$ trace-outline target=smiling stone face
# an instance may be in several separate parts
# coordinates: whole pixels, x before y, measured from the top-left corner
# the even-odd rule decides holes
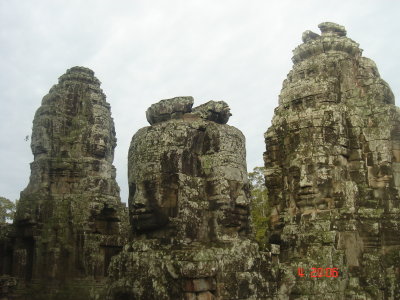
[[[174,113],[184,106],[180,104],[192,101],[190,96],[188,100],[182,97],[168,100],[163,100],[151,107],[151,120],[158,120],[149,127],[143,128],[133,136],[129,152],[129,164],[128,168],[130,189],[129,196],[130,217],[133,230],[138,235],[144,235],[149,238],[168,239],[179,239],[183,241],[199,241],[234,238],[241,234],[247,234],[249,230],[249,188],[245,160],[244,136],[237,129],[219,122],[212,112],[218,111],[219,104],[225,112],[230,112],[226,103],[210,101],[200,108],[211,113],[201,114],[197,112]],[[162,119],[157,116],[158,106],[162,109]],[[165,112],[166,106],[174,117],[169,117]],[[224,115],[224,121],[227,121],[228,115]]]
[[[130,194],[132,206],[132,223],[134,230],[140,233],[158,229],[168,224],[170,218],[176,217],[178,208],[177,203],[177,191],[174,187],[174,180],[177,180],[171,176],[164,176],[164,179],[160,176],[152,179],[147,179],[139,180],[138,184],[131,182],[131,187]]]
[[[131,222],[134,231],[138,234],[144,233],[152,237],[167,236],[174,234],[174,222],[179,210],[178,198],[183,198],[178,189],[190,177],[197,177],[200,171],[198,158],[196,152],[190,153],[190,149],[196,146],[196,129],[185,125],[182,121],[168,120],[159,124],[139,130],[133,137],[129,153],[129,164],[128,168],[129,178],[129,202]],[[173,136],[176,132],[177,137]],[[163,231],[162,235],[159,230]]]
[[[333,165],[322,163],[313,163],[306,159],[302,159],[298,157],[292,160],[289,169],[285,171],[285,189],[284,193],[291,204],[291,206],[295,208],[294,212],[302,214],[306,212],[319,211],[330,209],[334,207],[333,199],[332,199],[334,191],[333,186],[333,174],[335,173],[337,168]]]
[[[293,111],[293,115],[285,119],[281,119],[279,126],[273,127],[266,133],[266,141],[269,152],[265,159],[268,164],[267,173],[267,183],[271,199],[280,211],[289,207],[289,214],[293,216],[299,214],[316,212],[339,207],[343,204],[340,195],[343,191],[343,184],[348,178],[342,176],[347,172],[348,140],[344,126],[343,117],[340,111],[335,111],[336,104],[332,104],[331,108],[309,110],[305,108]]]

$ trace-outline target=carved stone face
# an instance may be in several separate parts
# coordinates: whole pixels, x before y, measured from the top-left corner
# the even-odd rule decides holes
[[[141,182],[136,185],[132,183],[130,192],[134,195],[132,200],[134,213],[133,212],[132,218],[134,229],[139,232],[147,230],[151,230],[163,225],[162,223],[158,222],[156,216],[159,209],[158,205],[158,201],[154,192],[155,186],[151,182],[147,181],[148,182]]]
[[[137,183],[131,183],[130,190],[130,197],[132,197],[132,222],[134,230],[140,233],[158,229],[166,225],[171,217],[176,217],[178,208],[177,201],[176,176],[160,176],[152,179],[144,180]]]
[[[234,207],[232,211],[232,217],[236,220],[233,225],[236,225],[236,229],[239,231],[245,231],[249,230],[249,198],[250,188],[249,184],[237,181],[230,181],[230,186],[231,198],[233,202]]]
[[[100,158],[104,158],[109,151],[108,148],[110,147],[109,138],[103,130],[98,126],[94,127],[98,130],[95,130],[97,131],[92,133],[89,142],[88,140],[90,147],[90,154],[94,155],[96,157]]]
[[[344,182],[349,179],[345,175],[347,168],[349,155],[348,150],[349,141],[346,133],[342,114],[333,110],[329,111],[315,110],[312,118],[305,113],[300,112],[298,117],[291,119],[290,127],[298,127],[298,130],[288,131],[280,134],[283,144],[270,142],[277,148],[269,159],[280,171],[269,172],[270,190],[275,191],[277,186],[284,185],[282,205],[290,205],[292,214],[335,208],[335,200],[343,191]]]
[[[212,181],[208,183],[207,196],[211,200],[212,206],[217,212],[217,217],[216,221],[220,229],[226,233],[246,230],[248,229],[249,209],[249,200],[248,196],[249,192],[249,185],[243,182],[242,178],[236,178],[236,180],[228,179],[225,178],[217,181]]]
[[[342,155],[342,148],[338,146],[333,146],[340,140],[346,141],[341,135],[339,126],[332,124],[333,117],[328,114],[320,115],[315,118],[322,117],[322,124],[327,124],[330,126],[322,126],[308,127],[305,125],[310,124],[310,120],[302,119],[298,121],[302,130],[287,133],[286,151],[282,150],[287,153],[284,158],[286,166],[281,172],[277,172],[276,177],[283,173],[283,182],[285,187],[283,193],[285,202],[289,204],[293,208],[292,213],[297,212],[302,213],[333,208],[333,203],[334,191],[341,185],[337,178],[343,168]],[[320,143],[324,143],[331,146],[320,147]],[[279,177],[275,180],[279,185]],[[294,144],[292,141],[298,141]]]
[[[171,120],[142,129],[134,136],[129,153],[129,203],[131,220],[133,231],[139,234],[145,233],[148,238],[163,238],[167,236],[191,240],[201,240],[218,239],[221,235],[233,237],[239,232],[248,232],[249,226],[249,188],[244,160],[245,153],[243,136],[239,131],[228,126],[209,121],[179,121]]]
[[[93,154],[98,157],[105,157],[107,149],[106,146],[106,140],[102,137],[97,137],[99,138],[96,138],[94,146],[93,144],[92,152]]]
[[[332,184],[332,174],[334,166],[321,163],[311,163],[303,158],[299,157],[290,163],[293,165],[288,169],[287,184],[287,189],[290,194],[290,199],[292,199],[298,209],[302,212],[309,210],[313,210],[317,209],[322,210],[331,208],[332,204],[332,195],[333,191]]]
[[[195,173],[199,171],[190,169],[193,165],[197,165],[195,158],[188,150],[194,134],[192,129],[174,121],[167,121],[160,124],[145,128],[137,133],[134,137],[129,152],[129,164],[128,168],[129,178],[129,202],[131,221],[134,232],[140,234],[144,233],[156,238],[174,235],[175,229],[171,221],[182,218],[179,214],[181,202],[191,200],[189,195],[182,196],[182,189],[188,189],[199,190],[198,186],[190,186],[183,181],[182,176],[191,171]],[[170,230],[170,234],[165,233]]]

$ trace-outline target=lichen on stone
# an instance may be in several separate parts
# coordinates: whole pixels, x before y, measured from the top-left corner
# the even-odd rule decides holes
[[[319,25],[321,36],[308,31],[303,34],[303,43],[293,51],[293,67],[284,83],[271,126],[265,134],[266,150],[264,156],[266,171],[266,183],[272,208],[269,238],[270,247],[279,249],[275,266],[287,275],[287,280],[295,280],[290,286],[283,278],[279,284],[282,297],[295,297],[334,299],[396,299],[400,289],[399,262],[392,264],[382,264],[387,256],[396,257],[400,250],[400,205],[399,142],[400,114],[394,103],[394,97],[388,85],[381,78],[374,62],[361,56],[362,52],[357,43],[348,38],[344,26],[327,22]],[[311,282],[296,275],[299,265],[309,274],[312,268],[339,268],[340,275],[336,278],[320,278]],[[325,284],[329,279],[329,290]]]
[[[230,114],[228,105],[224,102],[215,102],[211,101],[184,114],[158,122],[141,129],[133,136],[128,155],[129,209],[133,239],[118,256],[114,257],[110,269],[108,300],[127,299],[265,299],[270,289],[268,280],[261,275],[269,270],[266,254],[258,251],[258,245],[250,239],[249,212],[249,187],[246,168],[244,136],[238,129],[225,124]],[[152,105],[148,112],[160,111],[166,107],[168,111],[178,111],[175,107],[184,107],[188,98],[177,97],[169,100],[164,100]]]
[[[126,238],[124,207],[120,202],[119,189],[115,179],[116,171],[112,164],[116,142],[114,125],[109,105],[97,79],[92,70],[81,67],[73,67],[60,77],[58,82],[43,99],[33,121],[31,145],[34,160],[31,164],[31,174],[29,184],[21,194],[14,221],[15,233],[15,241],[12,258],[14,267],[14,275],[19,278],[21,284],[27,284],[27,291],[37,291],[32,294],[39,299],[50,299],[64,295],[70,295],[68,299],[87,299],[92,290],[102,286],[98,283],[105,280],[111,256],[115,255],[122,247]],[[85,279],[85,284],[81,286],[77,283],[77,279]]]

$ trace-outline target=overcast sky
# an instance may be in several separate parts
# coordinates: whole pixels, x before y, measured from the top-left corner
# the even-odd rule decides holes
[[[111,106],[118,139],[114,163],[117,169],[117,179],[121,189],[121,200],[127,202],[127,152],[132,135],[140,128],[147,125],[145,111],[153,102],[177,96],[194,96],[196,106],[210,100],[224,100],[230,105],[233,115],[228,123],[242,130],[246,137],[248,170],[263,164],[262,155],[264,148],[263,134],[270,125],[282,83],[291,67],[292,50],[301,43],[302,31],[309,30],[319,33],[318,24],[325,21],[332,21],[345,26],[349,37],[359,43],[365,55],[375,61],[382,77],[388,82],[397,97],[400,92],[400,40],[400,1],[369,0],[355,1],[305,1],[229,0],[99,1],[66,1],[48,0],[22,1],[0,0],[0,195],[15,201],[28,182],[30,173],[29,164],[33,159],[29,142],[23,139],[31,133],[34,114],[42,98],[68,68],[78,65],[91,68],[102,83],[102,87]]]

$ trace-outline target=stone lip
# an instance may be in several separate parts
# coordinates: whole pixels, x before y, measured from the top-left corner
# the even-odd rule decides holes
[[[211,100],[197,107],[192,109],[193,103],[194,101],[192,96],[182,96],[180,97],[176,97],[169,99],[165,99],[151,105],[146,112],[146,117],[149,123],[152,125],[173,119],[182,119],[186,120],[197,119],[199,118],[221,124],[226,124],[231,116],[230,109],[227,103],[223,101],[215,101]]]

